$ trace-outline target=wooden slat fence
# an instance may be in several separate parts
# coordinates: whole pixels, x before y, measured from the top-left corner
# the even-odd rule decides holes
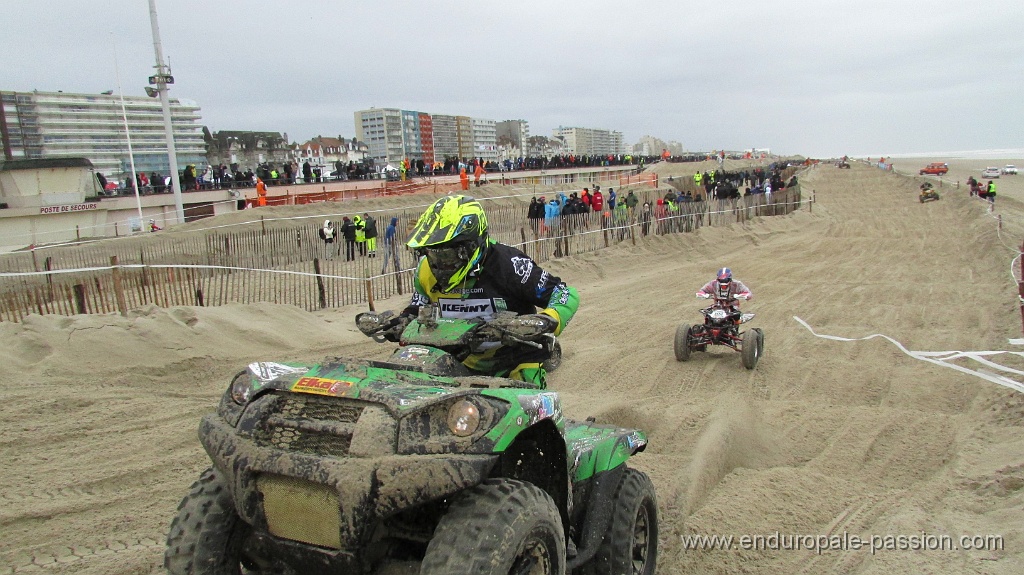
[[[295,305],[308,311],[386,299],[394,294],[410,294],[415,257],[404,245],[399,248],[399,269],[390,261],[384,271],[384,249],[378,237],[377,258],[358,257],[353,261],[343,260],[343,242],[328,246],[317,236],[319,226],[307,221],[295,226],[259,226],[246,230],[177,237],[164,241],[111,250],[112,245],[54,252],[39,263],[39,273],[0,273],[0,321],[20,321],[29,314],[125,313],[149,304],[160,306],[210,306],[264,302]],[[644,236],[689,232],[703,226],[723,226],[763,216],[785,215],[800,207],[802,201],[799,187],[774,193],[770,199],[760,194],[732,200],[680,203],[678,212],[660,213],[654,210],[645,218],[640,208],[646,200],[654,204],[659,194],[658,190],[640,191],[638,208],[624,216],[593,213],[572,215],[550,222],[527,220],[522,206],[488,205],[488,221],[492,238],[520,248],[540,263],[559,257],[598,250],[623,241],[635,243]],[[399,238],[405,238],[418,211],[414,215],[397,210]],[[377,218],[381,238],[391,215]]]

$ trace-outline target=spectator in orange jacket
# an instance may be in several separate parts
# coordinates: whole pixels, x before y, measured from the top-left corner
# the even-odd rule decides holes
[[[477,163],[474,170],[474,174],[475,186],[478,187],[481,185],[481,178],[484,173],[484,170],[481,163]]]
[[[469,177],[464,166],[460,170],[460,179],[461,189],[465,191],[469,189]]]
[[[258,196],[257,200],[258,206],[263,207],[267,205],[267,190],[266,185],[261,178],[257,178],[256,187],[257,196]]]

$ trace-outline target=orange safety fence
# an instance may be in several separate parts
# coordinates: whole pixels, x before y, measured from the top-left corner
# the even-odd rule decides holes
[[[619,175],[619,186],[622,187],[629,185],[649,185],[652,187],[657,188],[658,184],[658,175],[655,173],[644,173],[636,175]]]
[[[268,206],[301,205],[312,203],[342,201],[387,196],[410,194],[421,192],[431,192],[445,194],[459,189],[459,183],[440,183],[419,181],[389,182],[371,187],[336,190],[326,190],[297,193],[287,192],[283,195],[268,195],[266,199]],[[249,208],[255,206],[255,200],[250,198],[246,200]]]

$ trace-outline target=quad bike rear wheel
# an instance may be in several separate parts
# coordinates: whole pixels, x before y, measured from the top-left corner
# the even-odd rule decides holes
[[[657,502],[653,485],[647,474],[631,468],[626,468],[615,497],[612,520],[594,558],[583,567],[583,575],[652,575],[656,571],[658,536]]]
[[[178,507],[178,514],[172,522],[165,552],[164,565],[170,575],[238,575],[242,573],[258,573],[250,569],[243,569],[241,548],[248,533],[248,527],[238,516],[225,480],[215,469],[211,468],[203,472]]]
[[[487,481],[457,496],[437,526],[421,565],[420,575],[447,575],[455,573],[469,573],[487,575],[527,574],[532,575],[564,575],[566,569],[565,536],[558,508],[545,491],[529,483],[511,479],[495,478]]]
[[[680,325],[676,330],[674,342],[674,350],[677,361],[689,361],[691,349],[690,342],[692,331],[692,327],[688,325]]]
[[[742,361],[743,365],[746,369],[751,370],[755,368],[761,355],[763,349],[762,342],[762,337],[758,330],[753,329],[744,333],[742,341]]]

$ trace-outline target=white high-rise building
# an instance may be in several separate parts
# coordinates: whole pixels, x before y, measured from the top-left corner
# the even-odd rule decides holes
[[[481,159],[485,162],[497,161],[498,157],[498,153],[496,129],[496,122],[492,120],[473,118],[471,119],[472,131],[472,138],[474,151],[473,156]]]
[[[124,97],[124,115],[121,96],[109,92],[102,94],[88,94],[57,92],[26,92],[0,91],[0,136],[4,159],[88,158],[97,172],[117,178],[130,171],[129,138],[137,172],[170,174],[164,120],[160,100],[147,97]],[[179,170],[189,164],[206,167],[207,162],[200,108],[196,102],[182,99],[171,99],[170,104],[174,142]],[[128,124],[127,137],[125,131],[125,116]]]

